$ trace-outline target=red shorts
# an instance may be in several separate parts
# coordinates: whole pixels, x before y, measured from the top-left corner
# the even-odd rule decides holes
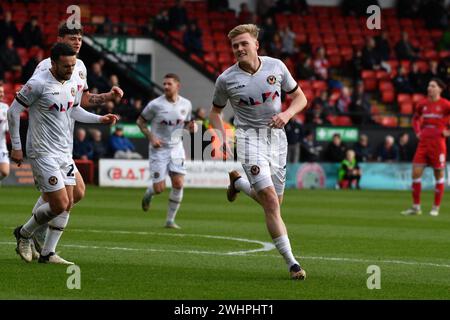
[[[446,144],[446,139],[442,138],[437,138],[435,139],[426,139],[420,140],[413,160],[413,164],[424,165],[428,165],[435,169],[444,169],[446,162],[446,155],[447,151]]]

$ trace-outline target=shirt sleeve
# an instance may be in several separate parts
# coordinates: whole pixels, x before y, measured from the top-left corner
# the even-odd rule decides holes
[[[281,86],[282,90],[284,91],[288,94],[293,93],[298,87],[298,85],[296,81],[292,76],[285,64],[280,60],[281,69],[282,73]]]
[[[187,111],[186,120],[187,121],[191,121],[192,117],[192,104],[193,103],[189,102],[189,107]]]
[[[214,106],[219,108],[223,108],[226,106],[228,99],[228,94],[227,94],[224,82],[221,76],[220,75],[217,79],[215,84],[215,88],[213,98],[213,104]]]
[[[42,93],[42,88],[43,90],[42,84],[36,79],[32,77],[21,89],[16,95],[16,99],[20,104],[26,108],[30,107],[36,100],[38,100]]]
[[[149,122],[152,121],[156,114],[155,111],[155,105],[152,101],[148,103],[141,113],[140,116]]]
[[[83,61],[80,60],[81,62],[80,78],[84,80],[83,92],[88,91],[89,87],[88,88],[87,77],[87,71],[86,66],[85,66]]]

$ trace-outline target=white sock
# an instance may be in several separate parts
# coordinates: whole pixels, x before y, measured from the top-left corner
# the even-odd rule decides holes
[[[48,255],[49,253],[54,252],[62,234],[68,222],[69,218],[69,211],[64,211],[56,217],[49,222],[49,229],[47,230],[47,234],[45,240],[44,246],[41,253],[44,256]]]
[[[45,224],[57,216],[56,214],[52,212],[49,203],[43,203],[40,207],[36,209],[32,216],[25,225],[24,224],[20,232],[23,237],[29,238],[41,225]]]
[[[36,210],[42,205],[45,203],[46,203],[42,197],[42,195],[41,195],[36,202],[36,203],[32,211],[32,214],[35,214]],[[37,232],[38,232],[46,230],[47,226],[48,228],[48,223],[45,223],[43,224],[34,231]]]
[[[172,188],[169,197],[168,209],[167,216],[167,222],[173,223],[175,219],[176,215],[181,203],[183,195],[183,188],[179,189]]]
[[[242,177],[240,178],[234,182],[234,186],[237,190],[242,191],[246,194],[251,197],[251,185],[249,181],[244,177]]]
[[[289,239],[287,235],[283,235],[279,237],[274,239],[273,240],[273,241],[277,249],[284,258],[288,266],[289,270],[291,266],[295,264],[299,264],[293,255]]]
[[[147,196],[151,198],[152,197],[154,193],[153,184],[151,183],[148,187],[145,193],[145,196]]]

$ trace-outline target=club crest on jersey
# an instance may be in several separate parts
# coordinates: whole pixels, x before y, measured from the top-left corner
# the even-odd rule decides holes
[[[58,178],[56,176],[52,176],[48,179],[48,183],[53,186],[57,184],[58,182]]]
[[[76,91],[74,87],[72,87],[71,90],[71,95],[74,96],[75,96]]]
[[[267,81],[270,85],[274,85],[275,84],[277,79],[276,78],[274,75],[269,75],[271,76],[268,76],[266,80],[267,80]]]
[[[81,71],[79,71],[79,77],[84,80],[85,78],[84,73]]]
[[[183,109],[180,111],[181,115],[185,115],[186,114],[186,110],[184,109]]]
[[[260,173],[260,169],[259,166],[255,165],[253,165],[250,170],[251,174],[253,175],[257,175]]]

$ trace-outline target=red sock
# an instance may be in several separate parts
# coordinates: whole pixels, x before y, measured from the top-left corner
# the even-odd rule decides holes
[[[413,201],[414,205],[420,205],[421,184],[421,181],[413,181],[412,186],[412,193]]]
[[[443,182],[437,182],[435,186],[435,191],[434,206],[438,207],[440,206],[444,191],[445,187]]]

